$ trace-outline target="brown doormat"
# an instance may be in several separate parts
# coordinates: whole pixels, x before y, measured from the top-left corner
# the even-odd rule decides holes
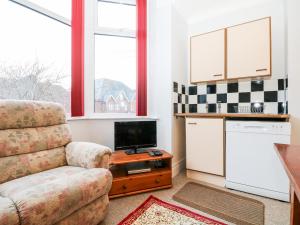
[[[264,205],[262,202],[246,197],[242,196],[226,191],[196,183],[192,182],[189,182],[174,195],[173,199],[179,202],[207,213],[230,222],[234,223],[238,225],[264,225]]]

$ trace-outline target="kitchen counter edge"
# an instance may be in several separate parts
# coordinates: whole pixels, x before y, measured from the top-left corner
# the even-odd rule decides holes
[[[185,117],[204,118],[260,118],[279,119],[284,119],[288,120],[290,117],[290,115],[288,114],[272,114],[254,113],[250,114],[242,113],[176,113],[178,114],[173,114],[177,117]]]

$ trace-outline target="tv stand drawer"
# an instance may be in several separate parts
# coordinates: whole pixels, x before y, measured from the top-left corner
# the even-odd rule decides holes
[[[118,179],[114,179],[113,182],[112,187],[109,193],[110,198],[111,197],[117,197],[130,194],[136,192],[136,193],[149,191],[149,189],[159,189],[159,187],[165,188],[167,187],[171,187],[172,183],[172,178],[171,169],[170,171],[158,172],[152,172],[140,174],[132,175]]]

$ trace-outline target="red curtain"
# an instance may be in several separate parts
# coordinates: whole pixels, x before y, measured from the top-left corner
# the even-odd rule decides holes
[[[84,0],[72,0],[72,20],[71,24],[72,30],[72,77],[71,98],[71,116],[74,117],[80,116],[84,116]]]
[[[147,0],[137,0],[137,81],[136,108],[136,112],[137,116],[147,116]]]

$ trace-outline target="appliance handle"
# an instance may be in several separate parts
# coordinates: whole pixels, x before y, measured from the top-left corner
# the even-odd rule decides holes
[[[250,129],[254,129],[252,128],[259,129],[266,129],[266,127],[257,125],[247,125],[242,128]]]

